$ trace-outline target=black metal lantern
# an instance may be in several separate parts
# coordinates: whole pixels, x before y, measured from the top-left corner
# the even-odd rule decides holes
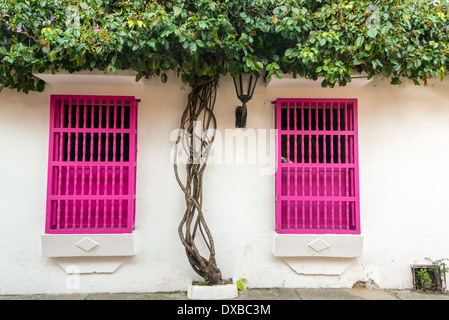
[[[256,72],[255,74],[249,74],[245,73],[238,76],[234,78],[234,83],[238,99],[242,102],[242,106],[236,107],[236,128],[244,128],[246,125],[247,112],[246,103],[252,98],[256,85],[257,81],[259,77],[259,73]]]

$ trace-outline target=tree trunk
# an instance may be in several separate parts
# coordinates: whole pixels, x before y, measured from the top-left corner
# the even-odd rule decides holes
[[[178,232],[182,243],[184,245],[188,260],[193,270],[211,284],[220,284],[222,280],[221,272],[218,268],[215,257],[215,248],[213,238],[204,218],[202,209],[203,181],[203,174],[206,167],[209,154],[215,135],[217,125],[213,110],[215,104],[218,76],[214,78],[198,78],[193,86],[188,98],[187,104],[181,119],[179,135],[175,145],[175,151],[174,168],[177,181],[185,196],[186,208],[184,215],[178,228]],[[188,158],[185,164],[186,173],[185,184],[181,181],[178,163],[178,154],[181,146],[187,154]],[[199,248],[208,251],[208,258],[201,254]],[[205,245],[199,247],[196,242],[199,238]]]

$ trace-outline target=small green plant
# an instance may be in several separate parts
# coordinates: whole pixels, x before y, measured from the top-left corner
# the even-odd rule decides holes
[[[248,279],[244,278],[241,277],[240,279],[236,281],[236,284],[239,291],[243,291],[244,289],[244,285],[245,284],[242,284],[247,282],[247,280]]]
[[[429,275],[428,268],[421,268],[416,270],[415,277],[415,283],[416,289],[427,290],[425,289],[430,289],[432,285],[432,280]]]
[[[430,265],[414,266],[414,285],[416,290],[426,290],[444,292],[445,290],[446,279],[445,275],[447,271],[445,261],[449,261],[448,259],[441,259],[433,261],[432,259],[426,257],[425,259],[432,263]]]

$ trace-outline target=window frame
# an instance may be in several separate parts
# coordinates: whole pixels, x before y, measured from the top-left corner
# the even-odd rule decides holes
[[[47,192],[47,203],[45,229],[46,234],[106,234],[131,233],[134,228],[135,220],[136,170],[137,146],[137,105],[140,100],[132,96],[78,95],[50,95],[50,111]],[[110,144],[113,148],[112,152],[101,151],[102,145],[108,151]],[[73,157],[71,150],[72,144],[71,137],[75,137]],[[93,155],[95,146],[97,149],[96,160]],[[76,120],[70,120],[70,115],[76,115]],[[102,115],[106,115],[107,120],[102,121]],[[90,124],[87,119],[90,112]],[[126,157],[125,148],[127,148],[128,157]],[[107,140],[113,137],[113,142]]]
[[[358,110],[357,99],[330,99],[280,98],[275,101],[275,127],[277,134],[276,156],[277,166],[275,185],[276,216],[275,221],[277,234],[360,234],[359,168],[358,155]],[[326,144],[325,140],[328,134],[333,141],[333,135],[340,136],[341,141],[345,140],[346,151],[344,155],[347,159],[343,162],[343,154],[338,153],[335,164],[334,156],[327,163],[326,150]],[[321,147],[325,150],[315,149],[316,156],[305,159],[304,149],[298,150],[299,140],[303,147],[306,143],[305,135],[309,135],[309,147],[312,140],[312,136],[316,136],[315,142],[321,141]],[[335,104],[338,112],[344,107],[345,116],[344,130],[340,127],[335,130],[331,122],[328,131],[326,121],[334,117],[332,112]],[[328,170],[330,176],[334,176],[334,170],[345,182],[346,186],[342,186],[341,182],[336,186],[339,196],[334,195],[335,191],[320,191],[327,188]],[[282,108],[287,108],[287,118],[290,114],[290,109],[294,109],[293,130],[289,118],[286,119],[286,127],[282,128]],[[292,143],[296,158],[292,161],[289,152],[286,159],[282,159],[286,150],[282,146],[283,140],[287,142],[287,151],[290,152],[290,142],[292,136],[296,137]],[[304,117],[307,104],[310,108],[307,113],[310,118],[307,130]],[[312,118],[310,110],[314,109],[316,124],[314,130],[310,124]],[[307,174],[310,191],[306,196],[305,188]],[[352,109],[352,124],[348,121],[349,117],[349,104]],[[321,120],[321,130],[319,124],[319,112],[323,112]],[[334,190],[334,181],[329,180],[328,184],[332,183],[331,190]],[[300,111],[301,120],[298,124],[298,108]],[[298,161],[299,156],[298,152],[302,154],[302,161]],[[290,178],[283,180],[283,174]],[[317,188],[314,195],[311,188]],[[351,137],[352,146],[347,140]],[[297,173],[301,171],[302,179]],[[351,130],[345,130],[351,125]],[[330,106],[329,113],[326,106]],[[298,191],[301,185],[302,191]],[[320,180],[322,185],[320,190]]]

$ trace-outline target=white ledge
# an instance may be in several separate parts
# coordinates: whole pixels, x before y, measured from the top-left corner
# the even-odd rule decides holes
[[[293,78],[292,74],[282,74],[282,78],[280,79],[276,76],[272,76],[267,82],[266,86],[269,88],[281,88],[304,87],[312,87],[321,88],[321,82],[326,78],[320,77],[316,80],[308,79],[301,77]],[[366,75],[360,74],[352,74],[351,77],[351,82],[347,83],[346,86],[340,87],[337,82],[334,88],[360,88],[370,83],[374,78],[368,79]]]
[[[95,70],[91,72],[85,71],[70,73],[64,70],[61,70],[54,74],[49,72],[41,73],[37,73],[33,74],[33,75],[49,84],[65,84],[106,85],[143,85],[143,83],[140,79],[137,83],[135,80],[136,76],[133,72],[122,71],[114,73],[106,73],[101,71]]]
[[[282,260],[294,271],[298,274],[309,275],[315,275],[338,276],[340,275],[352,264],[353,258],[341,258],[319,257],[283,257]]]
[[[90,257],[123,256],[130,256],[134,255],[134,243],[133,234],[45,234],[41,236],[42,254],[45,257]]]
[[[359,235],[345,235],[323,234],[279,234],[275,232],[273,234],[273,246],[272,251],[274,256],[279,257],[322,257],[345,258],[354,258],[362,256],[363,246],[363,236]]]
[[[88,274],[97,273],[104,274],[113,273],[126,261],[131,258],[128,256],[114,256],[112,257],[68,257],[52,258],[54,262],[58,265],[68,274]]]

